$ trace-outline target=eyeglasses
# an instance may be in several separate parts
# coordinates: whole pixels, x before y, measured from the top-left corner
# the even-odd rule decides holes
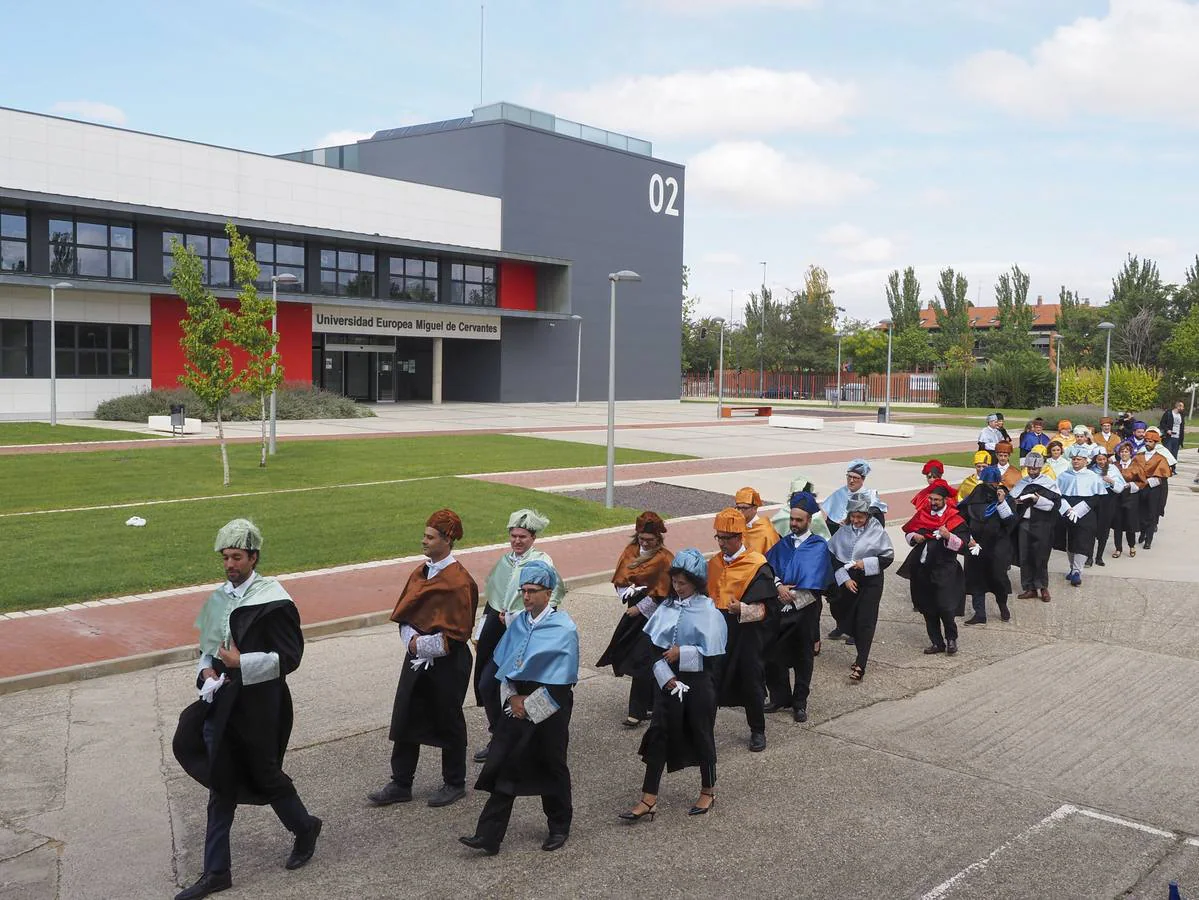
[[[742,536],[738,534],[715,534],[714,537],[717,542],[723,543],[737,539]]]
[[[520,588],[520,593],[525,596],[531,596],[543,592],[549,592],[550,588],[538,586],[539,587],[524,587]]]

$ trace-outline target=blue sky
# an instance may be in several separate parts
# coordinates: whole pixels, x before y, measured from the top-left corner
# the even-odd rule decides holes
[[[1199,248],[1199,52],[1199,3],[1194,0],[494,0],[485,4],[484,101],[512,101],[654,141],[655,155],[688,164],[685,254],[703,312],[729,314],[761,280],[763,259],[772,288],[799,287],[808,264],[827,267],[837,300],[852,317],[884,316],[883,282],[889,269],[915,265],[929,299],[939,269],[950,264],[966,273],[977,302],[989,303],[997,273],[1016,262],[1032,275],[1032,292],[1052,301],[1062,283],[1101,304],[1127,252],[1156,258],[1167,281],[1178,281]],[[6,44],[0,59],[0,105],[104,121],[146,131],[269,153],[290,151],[402,124],[467,115],[479,99],[478,2],[311,2],[307,0],[219,0],[203,4],[61,2],[13,5],[5,13]]]

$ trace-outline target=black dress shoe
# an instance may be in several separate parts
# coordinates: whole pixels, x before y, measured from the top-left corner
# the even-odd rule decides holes
[[[1010,610],[1006,604],[1006,603],[999,605],[1000,610],[1001,620],[1005,622],[1010,621],[1011,616]]]
[[[568,834],[550,832],[540,848],[544,851],[548,851],[552,852],[561,848],[565,845],[568,839]]]
[[[974,615],[964,621],[963,624],[968,626],[970,625],[985,624],[987,620],[985,617],[981,617],[977,614]]]
[[[790,704],[781,702],[772,702],[764,708],[764,713],[773,713],[788,709],[790,708]]]
[[[411,789],[402,787],[394,781],[389,781],[385,786],[367,795],[367,801],[371,806],[380,807],[402,802],[408,802],[412,800]]]
[[[1095,560],[1095,564],[1101,567],[1106,567],[1106,564],[1102,557],[1103,556],[1098,556]]]
[[[317,839],[322,829],[323,821],[317,817],[312,817],[312,821],[308,830],[295,838],[292,851],[285,865],[286,870],[294,870],[303,867],[312,857],[314,853]]]
[[[844,633],[839,627],[834,627],[828,634],[829,639],[835,639],[843,637]]]
[[[1143,543],[1142,548],[1144,550],[1150,550],[1152,547],[1152,537]]]
[[[946,649],[943,645],[934,645],[927,647],[922,651],[926,655],[930,655],[944,653]]]
[[[431,796],[428,801],[428,806],[436,808],[447,806],[461,799],[467,795],[464,786],[452,786],[444,783],[443,786]]]
[[[486,761],[488,757],[490,749],[490,741],[479,750],[473,754],[473,761],[477,763],[482,763]]]
[[[198,900],[211,894],[226,890],[232,886],[231,873],[228,871],[211,873],[203,873],[197,882],[181,891],[175,895],[175,900]]]
[[[472,849],[483,851],[485,855],[490,856],[497,855],[500,847],[487,844],[484,839],[476,835],[464,836],[458,838],[460,843]]]
[[[766,739],[765,732],[759,731],[752,731],[750,737],[749,748],[750,752],[763,752],[766,748]]]
[[[958,646],[956,640],[948,640],[946,646],[946,651],[947,655],[955,655],[958,651]]]
[[[793,709],[793,718],[795,722],[800,723],[806,722],[808,718],[806,707],[798,706]]]

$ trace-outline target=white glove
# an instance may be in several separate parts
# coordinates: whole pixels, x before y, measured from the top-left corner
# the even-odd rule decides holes
[[[199,690],[199,697],[207,703],[212,703],[216,692],[226,683],[226,678],[225,674],[221,674],[218,678],[211,678],[206,679],[203,685]]]
[[[677,697],[683,703],[683,695],[690,690],[689,686],[683,682],[676,679],[674,688],[671,691],[672,696]]]
[[[1140,488],[1138,485],[1129,483],[1129,487],[1130,493],[1136,494],[1135,493],[1139,492]]]
[[[430,658],[426,658],[416,657],[411,660],[411,669],[418,672],[423,669],[427,669],[432,667],[434,660]]]
[[[1066,517],[1072,522],[1076,523],[1079,521],[1080,517],[1075,509],[1072,507],[1066,511]]]
[[[981,545],[976,543],[969,548],[969,553],[973,556],[979,556],[981,552]]]
[[[794,605],[789,603],[781,608],[781,612],[784,613],[791,611],[795,608]]]
[[[1149,477],[1147,480],[1149,487],[1156,487],[1160,485],[1161,481],[1160,477]]]

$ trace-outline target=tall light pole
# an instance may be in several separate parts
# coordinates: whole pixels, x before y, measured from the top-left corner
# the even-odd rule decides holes
[[[766,324],[766,283],[767,261],[762,261],[761,265],[763,270],[761,296],[760,327],[759,345],[760,357],[759,387],[760,398],[764,400],[764,336]]]
[[[607,508],[614,508],[614,469],[615,447],[615,370],[616,348],[616,287],[618,282],[641,282],[641,275],[629,270],[622,270],[609,275],[610,287],[610,328],[609,351],[608,395],[607,442],[606,467],[605,503]]]
[[[883,324],[887,326],[888,340],[887,369],[887,378],[885,400],[885,416],[884,421],[890,424],[892,387],[891,383],[892,361],[892,350],[893,322],[890,320],[884,320]]]
[[[712,320],[720,327],[719,357],[718,368],[718,406],[717,415],[718,419],[722,418],[723,402],[723,365],[724,335],[725,319],[721,317],[717,317]]]
[[[842,387],[841,379],[842,369],[842,340],[844,336],[843,332],[838,331],[835,335],[837,339],[836,389],[836,394],[834,404],[835,408],[839,409],[841,401]]]
[[[1062,335],[1059,333],[1051,333],[1050,337],[1051,347],[1052,351],[1055,338],[1057,343],[1056,352],[1054,355],[1055,375],[1055,382],[1054,405],[1055,409],[1059,406],[1060,386],[1061,358],[1061,341]]]
[[[575,314],[570,317],[577,322],[577,348],[576,371],[576,386],[575,407],[578,408],[580,404],[581,364],[581,352],[582,342],[581,338],[582,320],[582,315]]]
[[[277,390],[273,380],[276,372],[276,363],[272,362],[271,372],[272,378],[272,389],[270,397],[268,454],[276,455]],[[277,335],[277,320],[278,284],[294,284],[299,282],[299,278],[290,272],[271,276],[272,294],[272,335]],[[277,340],[273,348],[276,357],[278,353]]]
[[[1104,386],[1103,416],[1109,416],[1109,396],[1110,374],[1110,359],[1111,339],[1115,324],[1107,321],[1099,323],[1098,328],[1107,332]]]
[[[50,284],[50,425],[55,427],[57,423],[56,380],[56,341],[55,310],[55,295],[56,289],[72,289],[74,284],[63,281]]]

